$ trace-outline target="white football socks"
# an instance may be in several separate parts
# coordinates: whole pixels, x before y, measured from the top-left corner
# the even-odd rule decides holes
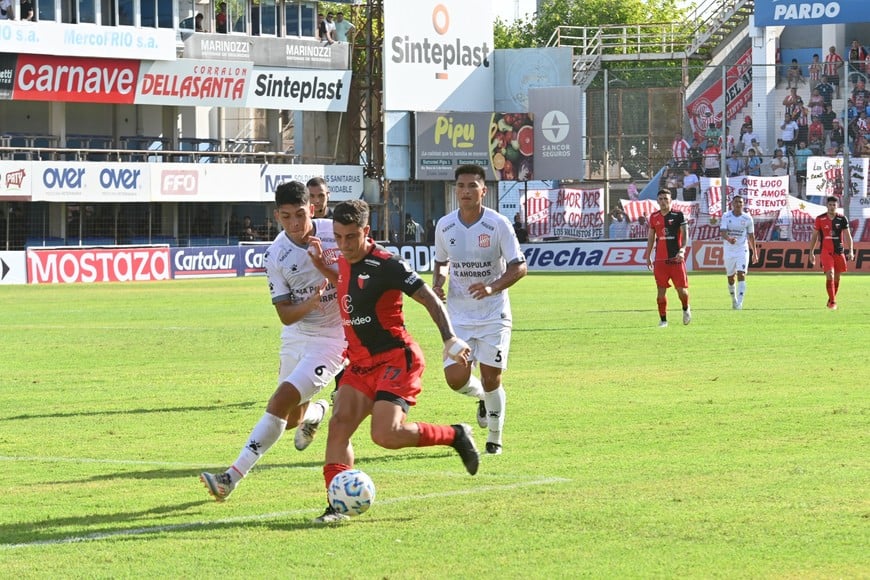
[[[320,422],[324,419],[325,411],[322,406],[314,403],[310,403],[307,408],[302,420],[303,423],[316,423]]]
[[[505,419],[505,414],[506,396],[504,388],[501,384],[496,390],[489,392],[485,392],[484,397],[488,420],[488,431],[487,442],[502,445],[502,432]]]
[[[480,400],[484,398],[484,393],[482,385],[479,379],[472,374],[469,378],[468,382],[462,387],[455,392],[472,397]]]
[[[244,477],[265,452],[279,440],[286,427],[287,421],[269,413],[265,413],[253,429],[249,437],[248,443],[241,451],[237,459],[227,471],[233,483],[235,483]]]
[[[744,298],[746,287],[746,281],[738,281],[737,286],[737,300],[739,304],[742,304]]]
[[[729,293],[731,296],[732,300],[736,300],[735,287],[735,285],[729,283],[728,288]]]

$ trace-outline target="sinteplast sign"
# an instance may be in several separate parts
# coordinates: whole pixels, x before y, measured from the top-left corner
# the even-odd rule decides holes
[[[470,2],[461,0],[384,0],[384,89],[385,109],[391,111],[491,111],[493,107],[493,28],[490,2]]]
[[[829,24],[859,22],[867,22],[868,0],[757,0],[755,4],[755,25],[760,26],[781,26]]]

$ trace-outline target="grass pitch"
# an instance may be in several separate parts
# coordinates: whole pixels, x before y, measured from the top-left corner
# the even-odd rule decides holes
[[[326,505],[321,473],[325,437],[319,436],[305,453],[294,450],[291,433],[276,445],[224,505],[213,502],[196,477],[200,471],[222,469],[234,460],[275,386],[279,327],[263,278],[101,285],[1,287],[0,391],[0,577],[205,577],[210,576],[351,578],[758,577],[867,577],[870,573],[867,332],[870,327],[870,276],[845,275],[836,312],[826,311],[823,275],[749,275],[745,311],[732,311],[723,275],[690,275],[694,322],[682,326],[675,292],[669,292],[671,326],[659,329],[652,275],[534,275],[522,280],[511,292],[516,329],[505,382],[508,401],[504,456],[483,458],[478,476],[468,477],[453,450],[434,448],[386,451],[370,443],[365,424],[355,440],[358,467],[373,476],[379,496],[371,510],[347,525],[324,529],[308,524]],[[474,423],[475,402],[450,392],[441,379],[438,333],[422,307],[406,299],[407,324],[429,357],[424,392],[410,420]],[[475,426],[479,446],[486,435]]]

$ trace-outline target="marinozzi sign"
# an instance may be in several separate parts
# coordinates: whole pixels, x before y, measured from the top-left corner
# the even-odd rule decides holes
[[[756,26],[813,25],[858,22],[867,22],[868,0],[760,0],[755,3],[755,22]]]
[[[251,62],[259,66],[267,66],[340,70],[347,70],[349,61],[349,43],[341,43],[325,44],[313,38],[292,38],[250,37],[221,34],[211,34],[182,32],[184,47],[183,58],[210,59]]]
[[[471,2],[460,0],[415,0],[410,10],[408,0],[384,0],[384,109],[391,111],[489,111],[493,109],[493,28],[490,2]]]

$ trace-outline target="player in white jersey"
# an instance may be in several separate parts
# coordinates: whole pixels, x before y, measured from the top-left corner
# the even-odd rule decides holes
[[[720,225],[720,234],[723,240],[724,249],[723,255],[728,283],[728,287],[732,300],[732,308],[738,310],[742,309],[746,286],[745,278],[749,263],[751,253],[752,263],[757,263],[758,255],[754,230],[754,223],[752,217],[743,211],[744,207],[744,199],[740,196],[734,196],[731,201],[731,210],[724,215]],[[737,283],[735,289],[735,276]]]
[[[333,264],[339,253],[333,233],[332,220],[311,219],[313,210],[307,190],[302,183],[294,181],[279,185],[276,191],[275,219],[283,228],[265,254],[264,260],[272,302],[283,325],[278,386],[268,403],[264,414],[254,428],[235,462],[223,473],[215,474],[204,472],[199,477],[217,501],[224,501],[265,452],[279,440],[288,425],[297,427],[294,441],[297,449],[303,450],[310,444],[328,409],[328,402],[322,399],[309,406],[309,401],[322,390],[344,366],[346,344],[342,327],[336,290],[315,267],[308,255],[308,244],[311,237],[317,235],[327,264]]]
[[[507,289],[527,274],[527,265],[511,223],[507,218],[482,205],[487,190],[484,169],[477,165],[462,165],[455,170],[455,187],[459,209],[441,218],[436,225],[435,240],[436,253],[432,287],[438,296],[447,301],[447,309],[458,337],[468,343],[472,350],[471,360],[480,366],[480,380],[472,374],[472,365],[460,365],[445,356],[445,380],[453,390],[478,399],[478,424],[488,429],[486,452],[499,455],[502,451],[502,433],[505,417],[505,393],[502,383],[502,372],[506,370],[511,338],[512,318]],[[443,288],[449,274],[450,282],[446,296]]]

